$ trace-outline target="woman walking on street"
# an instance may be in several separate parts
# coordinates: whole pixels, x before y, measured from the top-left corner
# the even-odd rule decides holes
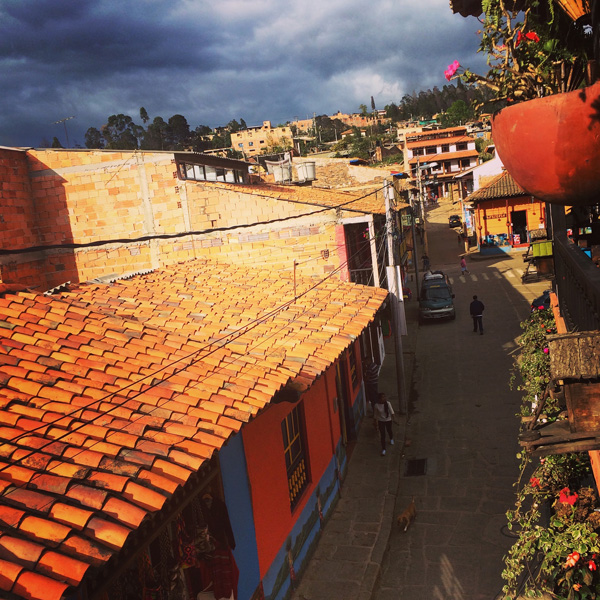
[[[467,265],[465,257],[463,256],[460,261],[461,272],[463,276],[465,273],[469,273],[471,272],[467,269]]]
[[[386,432],[389,437],[391,446],[394,442],[392,424],[392,417],[394,413],[393,409],[390,403],[387,399],[384,393],[379,393],[376,404],[374,406],[374,418],[377,424],[379,430],[381,445],[381,455],[386,456]]]

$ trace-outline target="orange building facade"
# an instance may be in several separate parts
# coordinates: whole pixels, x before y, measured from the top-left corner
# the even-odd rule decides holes
[[[530,232],[534,230],[545,229],[546,225],[545,203],[529,195],[520,188],[509,174],[505,171],[469,197],[467,201],[472,203],[474,216],[474,225],[480,249],[495,247],[507,249],[514,247],[526,247],[530,241]]]

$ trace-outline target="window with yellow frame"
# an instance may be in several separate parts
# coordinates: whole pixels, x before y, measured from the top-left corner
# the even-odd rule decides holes
[[[309,477],[305,452],[305,444],[303,438],[303,416],[301,406],[297,404],[282,422],[282,431],[286,466],[288,482],[288,489],[291,507],[293,509],[297,503],[301,496],[303,491],[308,487],[309,481]]]

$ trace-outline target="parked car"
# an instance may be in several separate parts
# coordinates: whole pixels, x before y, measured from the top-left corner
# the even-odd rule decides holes
[[[450,285],[447,276],[441,271],[428,272],[424,275],[421,287],[419,301],[419,321],[422,323],[429,320],[440,319],[444,318],[455,319],[456,315],[453,300],[455,296]]]
[[[462,223],[461,218],[460,216],[455,214],[456,215],[450,215],[449,218],[449,227],[452,228],[456,227],[460,227]]]
[[[550,294],[552,290],[545,290],[541,295],[533,300],[531,304],[531,312],[535,312],[537,310],[542,310],[550,308]]]

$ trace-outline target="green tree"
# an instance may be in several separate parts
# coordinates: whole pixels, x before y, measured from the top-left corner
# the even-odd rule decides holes
[[[235,133],[239,131],[240,131],[241,127],[240,122],[239,124],[237,120],[233,119],[228,123],[226,127],[230,133]]]
[[[89,127],[85,134],[85,144],[86,148],[91,149],[101,149],[105,147],[105,142],[101,132],[97,128]]]
[[[395,103],[390,103],[392,104],[384,106],[386,113],[386,117],[396,122],[403,119],[402,115],[402,111],[400,109]]]
[[[183,115],[177,114],[169,118],[167,132],[167,149],[172,150],[184,150],[189,146],[190,140],[190,130],[189,125],[186,119]]]
[[[463,100],[458,100],[453,103],[441,117],[441,123],[442,127],[450,127],[462,125],[473,119],[474,115],[472,108]]]
[[[494,156],[493,154],[487,151],[488,146],[493,143],[491,140],[487,140],[483,138],[476,138],[475,141],[476,148],[479,153],[479,157],[482,163],[492,159]]]
[[[144,125],[149,121],[149,117],[147,112],[145,108],[141,106],[140,111],[140,117]]]
[[[106,142],[106,148],[111,149],[137,149],[144,136],[144,131],[142,127],[135,124],[129,115],[119,114],[117,115],[111,115],[108,119],[106,124],[101,129],[102,135]]]
[[[231,137],[230,132],[222,128],[221,127],[217,134],[213,137],[212,144],[212,149],[227,148],[231,148]]]
[[[360,104],[359,107],[360,114],[363,116],[367,116],[367,106],[364,104]]]
[[[51,147],[54,148],[63,148],[62,144],[60,142],[56,136],[52,138],[53,139]]]
[[[153,122],[148,126],[143,140],[141,145],[141,149],[148,150],[162,150],[166,149],[168,133],[168,125],[161,116],[159,116],[154,118]]]

